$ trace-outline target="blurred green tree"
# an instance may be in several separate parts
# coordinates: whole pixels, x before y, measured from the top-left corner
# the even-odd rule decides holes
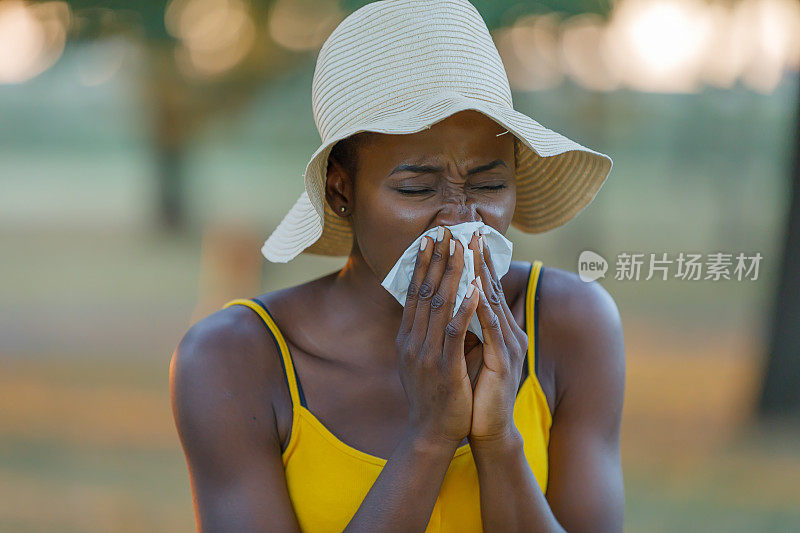
[[[145,108],[150,110],[149,122],[155,162],[158,197],[155,212],[159,227],[169,230],[183,230],[188,219],[184,203],[184,157],[188,141],[216,116],[228,114],[248,104],[263,86],[303,62],[307,54],[285,48],[268,38],[267,24],[269,9],[274,2],[238,2],[247,8],[248,20],[238,19],[239,27],[232,25],[229,30],[248,31],[254,35],[246,44],[246,50],[227,50],[240,55],[234,63],[229,57],[227,67],[205,72],[188,70],[191,52],[179,32],[202,36],[204,30],[212,40],[214,28],[225,30],[223,20],[209,27],[209,18],[216,16],[210,12],[205,19],[198,12],[211,6],[212,2],[198,1],[194,10],[191,1],[150,0],[137,2],[118,0],[68,0],[74,19],[69,32],[70,41],[97,40],[122,33],[136,40],[144,50],[146,68],[140,86]],[[185,11],[172,14],[177,20],[170,26],[168,9]],[[217,38],[230,40],[233,36],[228,31]],[[227,13],[221,11],[215,15],[223,18]],[[214,50],[213,41],[208,48]]]
[[[784,236],[784,248],[778,285],[774,300],[774,308],[765,371],[758,408],[759,414],[772,417],[788,418],[797,423],[800,419],[800,274],[800,202],[800,83],[798,83],[798,97],[792,166],[790,171],[791,195]]]
[[[326,36],[346,14],[368,3],[363,1],[310,0],[146,0],[135,2],[124,0],[67,0],[74,18],[68,32],[70,41],[96,40],[123,33],[138,41],[145,53],[147,68],[142,77],[141,92],[146,108],[150,110],[150,129],[154,155],[158,196],[155,201],[158,226],[168,230],[181,230],[188,224],[185,205],[184,162],[187,144],[213,117],[228,114],[247,105],[263,87],[290,70],[308,65]],[[534,3],[508,0],[473,0],[474,4],[492,29],[510,24],[522,15],[557,11],[567,15],[588,12],[607,14],[611,9],[609,3],[595,0],[547,1]],[[278,43],[275,38],[276,28],[290,36],[291,43]],[[293,24],[290,15],[300,19],[303,24]],[[287,20],[270,21],[278,15]]]

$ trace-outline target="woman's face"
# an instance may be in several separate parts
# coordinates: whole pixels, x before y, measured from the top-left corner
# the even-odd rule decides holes
[[[504,128],[480,112],[469,110],[457,113],[421,132],[404,135],[377,134],[370,137],[357,150],[358,171],[355,177],[347,176],[341,166],[334,162],[328,172],[328,200],[334,202],[338,201],[349,208],[357,246],[365,260],[380,279],[384,278],[400,256],[421,233],[440,225],[454,225],[464,222],[481,221],[504,235],[510,224],[516,204],[514,137]]]

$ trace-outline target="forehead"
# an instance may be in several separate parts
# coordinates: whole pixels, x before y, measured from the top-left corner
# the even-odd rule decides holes
[[[371,136],[368,144],[369,148],[359,153],[362,168],[392,166],[402,162],[414,162],[439,160],[452,158],[458,163],[471,164],[491,157],[492,159],[513,157],[513,134],[503,134],[507,130],[492,119],[477,111],[465,110],[454,114],[424,130],[415,133],[402,135],[380,134]]]

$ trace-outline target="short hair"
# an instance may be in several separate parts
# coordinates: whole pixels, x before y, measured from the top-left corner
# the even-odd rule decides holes
[[[335,144],[330,153],[329,159],[334,159],[342,166],[352,179],[354,179],[358,170],[358,149],[365,144],[367,140],[374,136],[375,132],[364,131],[357,133],[339,141]]]

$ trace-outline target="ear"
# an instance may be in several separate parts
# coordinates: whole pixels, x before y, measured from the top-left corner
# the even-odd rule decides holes
[[[329,156],[328,161],[325,190],[326,200],[334,212],[341,215],[340,206],[345,206],[352,209],[353,199],[352,195],[353,187],[353,179],[339,162],[333,157]]]

